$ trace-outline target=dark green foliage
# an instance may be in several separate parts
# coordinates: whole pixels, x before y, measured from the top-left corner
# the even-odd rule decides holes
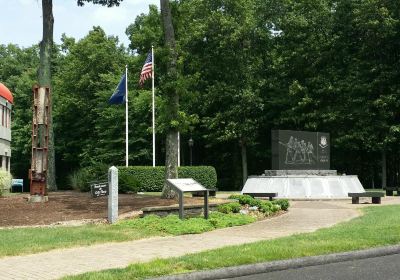
[[[241,195],[238,199],[238,200],[241,205],[258,206],[257,204],[258,204],[254,198],[248,195]]]
[[[71,188],[85,192],[90,191],[90,182],[99,181],[108,181],[108,176],[107,174],[108,170],[108,166],[104,164],[98,164],[88,167],[82,168],[76,171],[69,175],[68,180],[69,178],[69,184]]]
[[[164,167],[159,166],[155,167],[147,166],[133,166],[135,167],[129,166],[131,167],[118,167],[119,173],[123,176],[127,176],[131,177],[135,179],[139,182],[139,191],[157,192],[161,191],[164,183],[165,170]]]
[[[238,194],[233,194],[229,196],[228,199],[234,199],[238,200],[242,195]]]
[[[273,212],[273,204],[269,201],[263,201],[261,204],[260,208],[259,208],[261,212],[262,212],[268,215],[268,214]]]
[[[90,183],[96,181],[108,181],[108,171],[109,167],[104,164],[98,164],[91,166],[82,168],[76,171],[69,175],[68,179],[70,188],[84,192],[90,191]],[[121,193],[133,192],[137,192],[139,189],[140,184],[139,184],[138,180],[128,174],[129,173],[119,171],[118,178],[118,191]]]
[[[77,0],[78,7],[79,6],[84,6],[85,1],[86,2],[96,4],[98,4],[109,7],[118,6],[124,0]]]
[[[280,199],[272,201],[272,205],[273,204],[279,205],[282,210],[287,211],[290,205],[289,201],[286,199]]]
[[[258,207],[260,211],[268,215],[269,213],[273,213],[278,211],[281,210],[287,211],[290,205],[289,206],[289,201],[286,199],[279,199],[271,201],[267,201],[259,199],[256,199],[248,195],[231,195],[229,198],[237,199],[241,205],[256,206]]]
[[[217,174],[215,168],[211,166],[180,166],[182,167],[178,167],[178,177],[181,178],[192,178],[203,185],[204,187],[209,188],[215,188],[217,183]]]
[[[129,167],[118,167],[120,174],[124,174],[121,176],[130,176],[135,179],[139,184],[139,191],[154,192],[160,192],[163,188],[165,177],[165,167],[161,166],[154,167],[148,166],[131,166]],[[178,168],[178,174],[179,178],[192,178],[207,188],[215,188],[217,180],[216,172],[214,167],[208,166],[195,166],[191,167],[186,166]]]
[[[53,109],[56,152],[57,179],[62,180],[72,171],[96,162],[118,165],[124,164],[124,106],[108,106],[107,101],[117,84],[127,63],[131,77],[137,77],[150,47],[154,44],[157,63],[156,85],[157,89],[157,162],[165,163],[165,135],[169,127],[180,128],[183,163],[188,164],[190,155],[187,139],[194,138],[193,161],[196,165],[206,164],[214,166],[218,172],[218,189],[223,190],[238,190],[242,188],[242,156],[247,152],[249,174],[259,174],[271,167],[270,130],[274,128],[331,132],[332,169],[349,174],[357,174],[365,187],[380,186],[381,150],[387,151],[388,185],[398,185],[400,125],[400,81],[399,76],[400,50],[400,2],[379,0],[297,1],[196,0],[192,1],[170,1],[179,52],[176,83],[168,80],[167,69],[170,54],[164,46],[163,31],[160,12],[156,6],[151,6],[149,13],[138,16],[126,30],[131,41],[129,50],[120,46],[117,38],[107,35],[100,27],[95,27],[81,41],[63,36],[61,46],[54,45],[52,61]],[[35,83],[39,56],[38,46],[23,48],[11,45],[0,45],[0,79],[14,94],[12,133],[12,172],[17,177],[26,179],[31,157],[31,87]],[[129,97],[130,141],[129,161],[131,165],[145,165],[151,162],[151,109],[150,79],[142,89],[137,89],[137,79],[129,79],[129,88],[133,90]],[[178,116],[172,116],[167,109],[169,89],[177,89],[180,103]],[[77,4],[90,3],[112,6],[118,4],[120,0],[77,0]],[[197,117],[198,122],[190,122],[189,114]]]
[[[231,202],[233,203],[222,204],[218,206],[218,212],[225,213],[225,214],[232,213],[239,213],[239,212],[241,208],[241,204],[237,202]]]
[[[119,172],[118,177],[118,189],[119,193],[136,192],[138,192],[140,187],[140,185],[137,179],[136,180],[133,176],[129,176],[129,174],[125,172]]]
[[[155,215],[150,215],[140,219],[135,219],[122,221],[115,227],[145,229],[151,232],[158,232],[175,235],[184,234],[194,234],[209,231],[214,229],[247,224],[255,221],[256,219],[247,215],[229,214],[225,214],[217,212],[211,212],[208,220],[201,218],[191,218],[182,220],[176,215],[169,215],[163,218]]]
[[[249,204],[253,199],[251,196],[247,195],[239,195],[237,198],[240,204],[243,205]]]

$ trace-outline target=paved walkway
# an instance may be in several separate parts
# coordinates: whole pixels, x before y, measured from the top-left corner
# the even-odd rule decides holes
[[[201,234],[170,237],[153,238],[142,240],[118,243],[109,243],[93,246],[64,249],[24,256],[9,257],[0,259],[0,279],[56,279],[67,275],[80,274],[86,272],[114,268],[122,268],[132,263],[149,261],[155,258],[164,258],[178,256],[231,245],[236,245],[291,235],[297,233],[311,232],[324,227],[328,227],[340,222],[349,220],[358,216],[361,212],[347,199],[346,201],[293,201],[289,213],[278,217],[239,227],[227,228]],[[400,199],[394,200],[389,199],[386,203],[399,203]]]

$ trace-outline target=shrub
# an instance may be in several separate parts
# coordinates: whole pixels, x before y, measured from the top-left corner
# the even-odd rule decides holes
[[[255,198],[250,197],[252,196],[246,195],[240,195],[242,196],[238,197],[238,200],[241,205],[250,205],[254,199]]]
[[[223,204],[219,205],[218,208],[218,212],[219,212],[227,214],[232,213],[239,213],[241,209],[241,207],[240,203],[236,202],[230,202],[232,203]]]
[[[288,200],[286,199],[277,199],[279,200],[274,200],[273,203],[277,205],[279,205],[282,210],[287,211],[290,205]]]
[[[0,170],[0,197],[6,191],[10,191],[11,188],[12,176],[9,172],[2,170]]]
[[[252,207],[255,206],[259,208],[261,207],[262,201],[260,199],[256,199],[248,195],[240,195],[238,198],[239,203],[242,205],[248,205]]]
[[[280,205],[276,204],[273,204],[271,209],[273,213],[278,211],[282,209],[281,208]]]
[[[273,204],[269,201],[262,201],[260,208],[259,208],[261,212],[266,213],[264,214],[268,214],[272,212]]]
[[[97,164],[92,166],[86,167],[79,169],[68,176],[69,185],[74,189],[84,192],[90,191],[90,182],[97,181],[108,181],[108,176],[107,174],[108,170],[108,166],[104,164]]]
[[[118,191],[121,193],[134,192],[138,192],[140,185],[138,181],[133,177],[128,175],[127,173],[121,172],[122,173],[118,175]]]
[[[161,166],[154,167],[148,166],[131,166],[129,167],[118,167],[119,171],[119,174],[125,174],[121,176],[133,177],[139,184],[139,191],[152,192],[157,192],[162,191],[164,185],[165,175],[165,167]],[[208,166],[196,166],[192,167],[186,166],[178,167],[178,178],[192,178],[207,188],[215,188],[217,181],[217,177],[216,172],[214,167]]]
[[[248,195],[232,195],[228,197],[231,199],[237,199],[241,205],[257,206],[260,209],[265,209],[260,211],[264,212],[268,210],[268,207],[271,212],[279,211],[277,209],[287,211],[290,205],[288,200],[287,199],[283,199],[273,200],[272,202],[260,200],[261,199],[255,199]],[[274,208],[275,210],[276,211],[272,211]],[[277,207],[272,207],[274,206],[279,206]]]
[[[233,194],[229,196],[228,199],[234,199],[238,200],[242,195],[238,194]]]

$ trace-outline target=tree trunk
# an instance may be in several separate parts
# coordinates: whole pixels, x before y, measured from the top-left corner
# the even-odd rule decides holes
[[[177,58],[174,29],[172,22],[172,17],[169,2],[169,0],[160,0],[161,12],[165,43],[169,51],[169,58],[167,72],[167,83],[165,87],[166,98],[167,104],[166,109],[168,110],[169,124],[177,120],[179,107],[179,95],[176,89],[175,84],[177,77],[177,68],[176,70]],[[178,129],[175,127],[169,127],[166,138],[166,170],[165,177],[166,179],[178,177],[177,167],[178,155]],[[162,195],[162,198],[174,198],[176,195],[167,184],[164,184]]]
[[[387,186],[387,174],[386,157],[386,152],[384,149],[382,152],[382,188],[386,188]]]
[[[40,87],[50,87],[50,93],[52,92],[51,85],[51,56],[53,44],[53,27],[54,21],[52,9],[52,0],[42,0],[42,7],[43,29],[43,37],[40,43],[40,63],[38,71],[38,82]],[[48,121],[49,131],[48,158],[47,183],[47,188],[50,190],[56,190],[57,188],[55,178],[55,162],[54,141],[52,113],[52,102],[50,102],[50,116]]]
[[[243,187],[245,185],[248,176],[247,159],[247,146],[245,140],[241,140],[240,142],[241,150],[242,168]]]

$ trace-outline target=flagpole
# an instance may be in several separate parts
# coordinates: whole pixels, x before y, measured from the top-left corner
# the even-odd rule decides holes
[[[154,78],[155,80],[154,66],[155,62],[154,61],[154,49],[152,45],[152,124],[153,140],[152,138],[153,146],[153,166],[154,168],[156,163],[155,160],[155,95]]]
[[[125,95],[126,111],[125,109],[126,125],[126,136],[125,140],[126,148],[126,167],[128,167],[128,130],[128,69],[126,64],[125,79],[125,88],[126,90]]]

